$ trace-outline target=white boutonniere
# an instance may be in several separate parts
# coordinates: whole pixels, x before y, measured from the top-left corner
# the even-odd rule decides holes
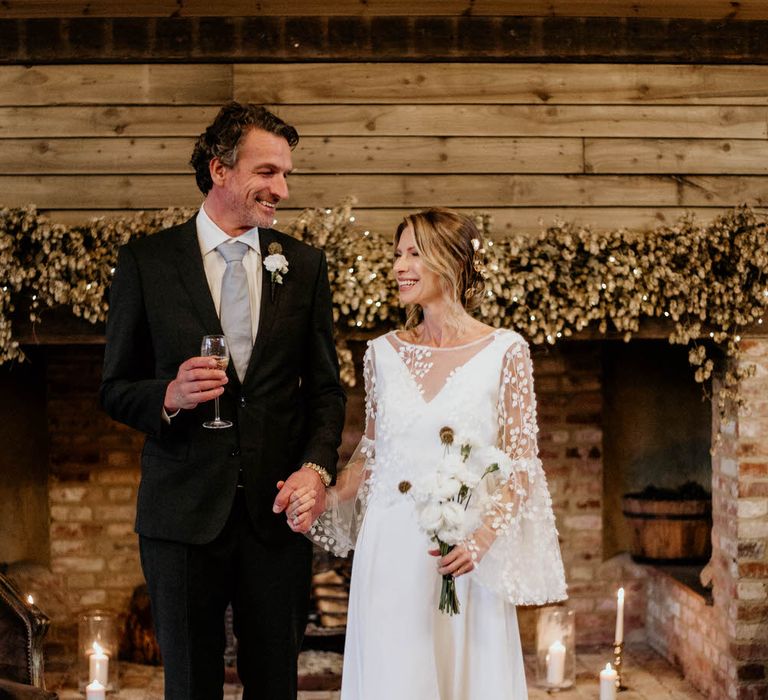
[[[287,259],[282,253],[282,246],[276,242],[271,242],[268,247],[268,251],[269,255],[265,258],[263,263],[265,267],[271,274],[271,288],[273,301],[275,292],[275,284],[283,284],[283,276],[287,273],[289,268]]]

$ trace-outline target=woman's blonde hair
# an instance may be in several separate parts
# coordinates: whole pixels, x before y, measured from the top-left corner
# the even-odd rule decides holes
[[[439,277],[443,290],[454,302],[470,312],[479,306],[485,286],[477,251],[480,246],[480,234],[472,219],[447,208],[431,208],[414,214],[407,215],[397,228],[394,241],[395,247],[399,244],[402,233],[408,226],[412,226],[416,246],[425,266]],[[418,306],[408,309],[406,327],[412,327],[420,321],[421,311]]]

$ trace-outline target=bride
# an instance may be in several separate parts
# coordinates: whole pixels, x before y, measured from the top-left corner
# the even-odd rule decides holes
[[[448,209],[432,209],[407,216],[396,231],[394,271],[402,303],[409,309],[406,330],[390,332],[370,342],[365,356],[366,424],[362,441],[326,498],[327,507],[310,532],[311,539],[341,557],[354,550],[341,699],[350,700],[523,700],[527,694],[515,605],[540,605],[566,598],[566,586],[549,493],[537,450],[536,412],[530,355],[526,341],[515,331],[495,329],[473,318],[469,312],[479,304],[484,287],[475,253],[480,235],[470,219]],[[474,444],[499,447],[508,457],[508,469],[485,476],[472,494],[467,519],[472,527],[444,557],[419,524],[415,499],[402,493],[402,483],[417,483],[440,465],[447,448],[440,430],[447,428],[455,435],[471,436]],[[452,616],[438,610],[442,575],[453,575],[461,612]],[[310,511],[317,500],[311,493],[294,501],[288,518]]]

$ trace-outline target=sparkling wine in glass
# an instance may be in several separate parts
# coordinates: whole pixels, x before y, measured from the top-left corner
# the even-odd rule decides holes
[[[203,337],[201,348],[201,356],[210,357],[214,357],[217,361],[217,369],[225,371],[229,362],[229,351],[225,335],[207,335]],[[220,419],[219,396],[214,399],[215,405],[215,418],[211,421],[207,421],[203,423],[203,427],[213,429],[229,428],[233,425],[231,421]]]

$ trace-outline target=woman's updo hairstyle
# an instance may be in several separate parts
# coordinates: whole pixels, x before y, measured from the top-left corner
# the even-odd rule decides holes
[[[395,236],[396,247],[404,230],[410,225],[414,232],[415,243],[424,265],[439,276],[444,291],[455,302],[470,312],[477,308],[480,304],[485,287],[482,271],[483,267],[477,252],[481,245],[480,233],[471,218],[447,208],[432,208],[413,214],[407,215],[397,228]],[[412,320],[409,312],[409,327]]]

